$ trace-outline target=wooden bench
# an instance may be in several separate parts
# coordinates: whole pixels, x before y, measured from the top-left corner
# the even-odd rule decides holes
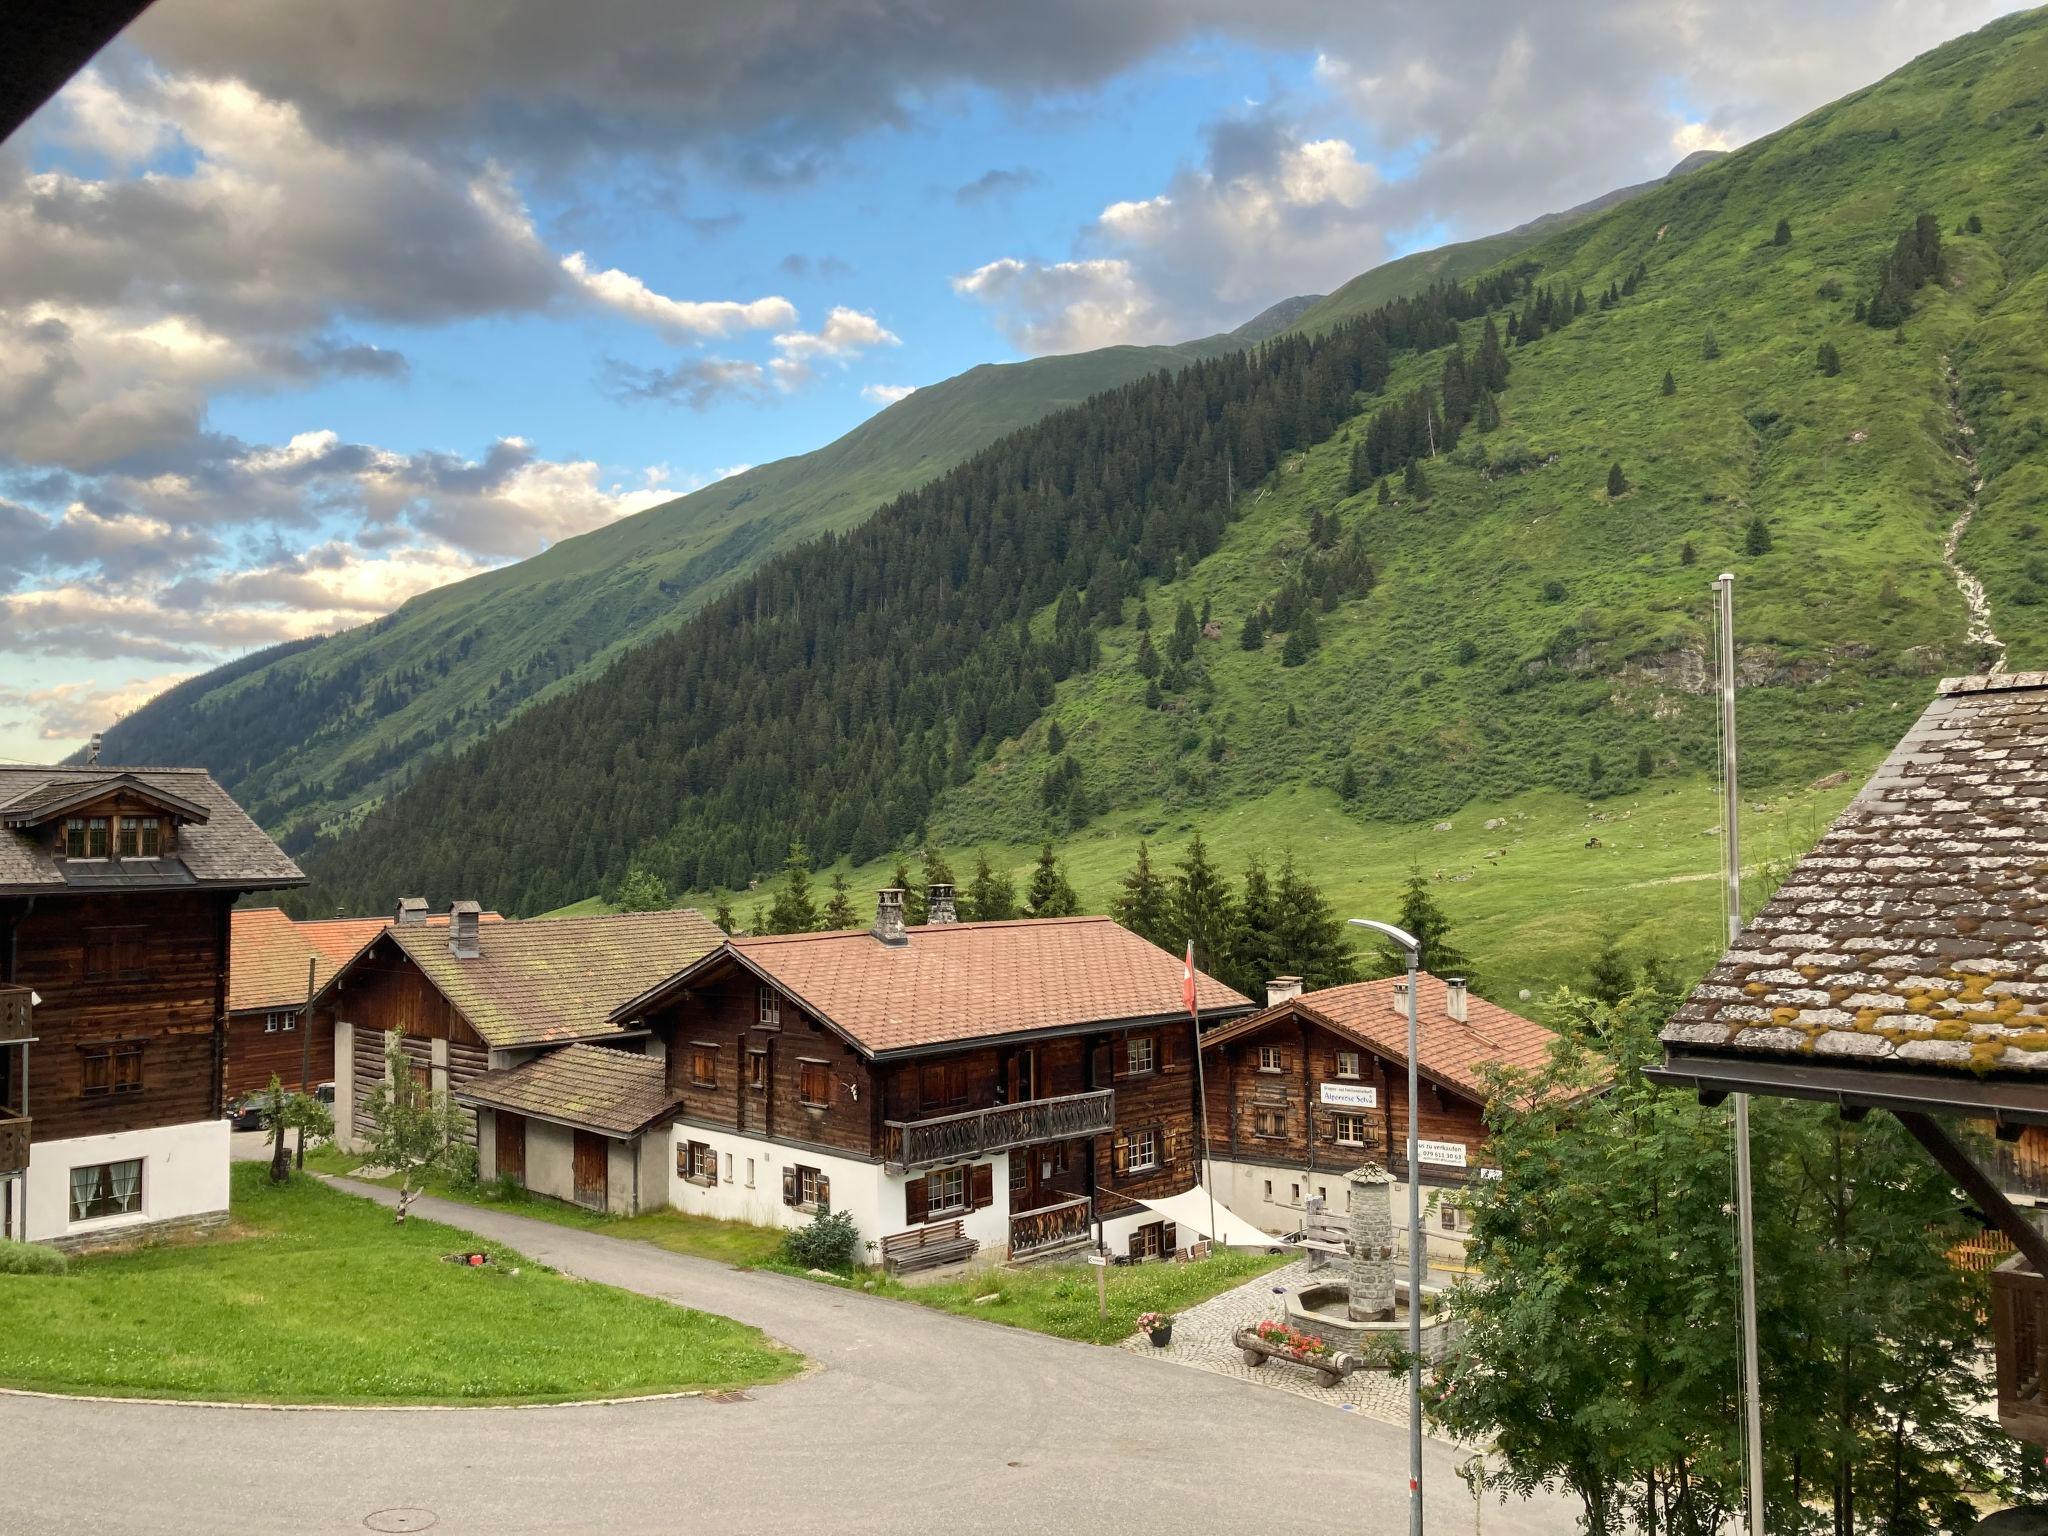
[[[958,1218],[883,1237],[880,1246],[885,1272],[895,1274],[937,1267],[971,1258],[979,1247],[978,1241],[965,1235],[963,1221]]]

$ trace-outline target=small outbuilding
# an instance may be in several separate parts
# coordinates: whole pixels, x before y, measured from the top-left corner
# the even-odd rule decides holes
[[[667,1124],[681,1104],[667,1089],[665,1063],[659,1058],[601,1044],[575,1043],[514,1067],[485,1073],[456,1089],[454,1099],[476,1113],[479,1177],[508,1179],[531,1191],[614,1214],[629,1216],[667,1203]]]

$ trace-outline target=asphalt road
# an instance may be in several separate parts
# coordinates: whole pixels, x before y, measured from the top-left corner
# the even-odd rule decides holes
[[[809,1355],[818,1369],[735,1402],[689,1399],[612,1406],[432,1411],[262,1410],[0,1398],[4,1508],[36,1532],[658,1532],[1001,1533],[1400,1532],[1406,1529],[1406,1431],[1283,1393],[1117,1351],[1075,1344],[773,1274],[744,1273],[640,1244],[423,1198],[417,1212],[484,1234],[567,1272],[745,1320]],[[1429,1529],[1469,1532],[1474,1512],[1451,1446],[1426,1443]],[[1485,1508],[1487,1536],[1572,1532],[1572,1506],[1542,1499]],[[396,1297],[364,1297],[365,1306],[404,1306]]]

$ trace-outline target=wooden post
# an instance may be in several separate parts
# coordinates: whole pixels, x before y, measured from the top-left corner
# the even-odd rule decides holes
[[[2038,1273],[2048,1277],[2048,1237],[2009,1202],[2004,1194],[1935,1120],[1923,1113],[1894,1110],[1895,1116],[1982,1212],[1999,1226]]]
[[[1108,1264],[1108,1257],[1106,1245],[1101,1245],[1096,1260],[1096,1268],[1098,1280],[1098,1318],[1106,1321],[1108,1314],[1106,1292],[1106,1276]]]

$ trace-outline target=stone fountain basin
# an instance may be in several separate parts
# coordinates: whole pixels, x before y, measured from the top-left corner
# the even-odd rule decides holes
[[[1348,1316],[1350,1284],[1342,1279],[1304,1285],[1283,1299],[1288,1324],[1323,1341],[1333,1349],[1353,1353],[1371,1365],[1386,1364],[1408,1348],[1407,1281],[1397,1281],[1395,1318],[1382,1321],[1352,1321]],[[1431,1365],[1444,1360],[1462,1332],[1462,1324],[1445,1303],[1445,1287],[1423,1286],[1425,1313],[1421,1323],[1421,1356]]]

